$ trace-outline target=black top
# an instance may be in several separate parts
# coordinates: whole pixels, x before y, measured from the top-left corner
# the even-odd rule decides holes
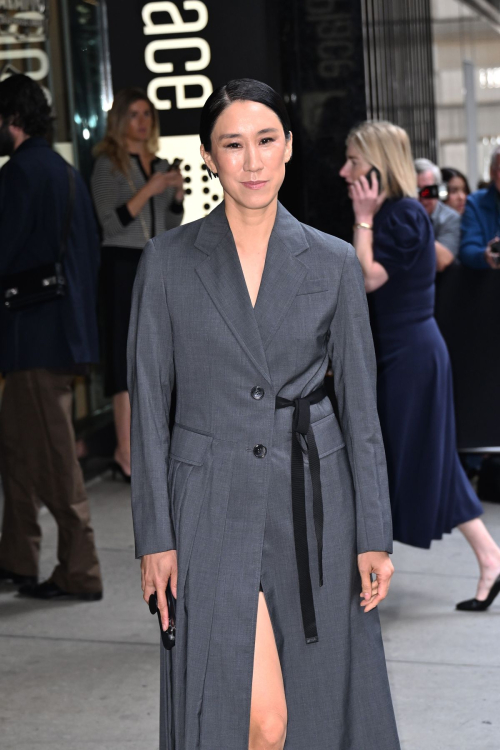
[[[383,286],[369,294],[372,317],[390,316],[392,321],[404,323],[432,316],[434,311],[436,259],[433,229],[426,211],[416,199],[406,198],[386,200],[374,217],[373,238],[374,259],[384,267],[390,278]]]

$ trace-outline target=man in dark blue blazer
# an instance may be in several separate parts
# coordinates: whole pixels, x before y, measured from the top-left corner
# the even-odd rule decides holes
[[[21,584],[21,593],[39,598],[52,599],[69,596],[87,600],[102,598],[102,582],[90,520],[89,507],[75,450],[75,439],[72,422],[72,383],[76,373],[98,359],[96,296],[99,255],[99,241],[90,199],[80,175],[74,170],[75,192],[70,233],[64,263],[68,291],[65,296],[22,310],[9,310],[0,300],[0,371],[6,376],[0,412],[0,469],[5,499],[0,552],[0,578]],[[0,171],[0,288],[2,277],[54,262],[58,258],[69,197],[68,168],[66,162],[52,150],[44,137],[51,127],[50,109],[40,86],[27,76],[15,75],[0,83],[0,155],[12,157]],[[37,518],[39,501],[44,503],[56,519],[59,529],[58,564],[49,580],[38,585],[38,562],[41,533]]]
[[[491,185],[486,189],[481,189],[470,195],[467,199],[466,209],[462,218],[461,231],[460,258],[463,264],[476,269],[500,268],[498,254],[491,251],[492,243],[498,241],[500,237],[500,147],[497,147],[492,154],[490,167]]]

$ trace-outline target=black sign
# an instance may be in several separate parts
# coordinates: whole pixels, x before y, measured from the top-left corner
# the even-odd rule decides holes
[[[145,2],[141,0],[127,0],[125,13],[123,0],[107,0],[111,66],[114,91],[131,86],[139,86],[145,89],[160,113],[162,135],[184,135],[198,133],[200,110],[211,91],[231,78],[250,77],[262,80],[279,89],[278,59],[279,51],[274,31],[276,22],[271,3],[260,0],[219,0],[210,2],[198,0],[176,0],[172,2]]]

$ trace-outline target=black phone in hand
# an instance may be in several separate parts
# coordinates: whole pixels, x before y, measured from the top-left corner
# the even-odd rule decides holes
[[[181,162],[182,164],[183,159],[177,158],[175,158],[173,162],[168,167],[167,172],[169,172],[180,168]]]
[[[381,180],[381,175],[379,170],[375,167],[371,167],[371,168],[365,176],[371,188],[372,186],[372,177],[375,176],[377,181],[378,187],[378,194],[380,195],[382,189]]]
[[[175,623],[176,617],[176,601],[172,593],[169,580],[167,585],[166,592],[169,620],[169,626],[166,631],[163,630],[160,611],[158,608],[157,593],[152,594],[149,599],[149,608],[152,615],[157,614],[161,635],[163,645],[167,650],[171,650],[175,645],[175,637],[176,627]]]

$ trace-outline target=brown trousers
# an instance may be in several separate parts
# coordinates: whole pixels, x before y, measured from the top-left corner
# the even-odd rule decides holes
[[[73,593],[94,593],[102,590],[102,582],[90,518],[90,511],[80,466],[76,456],[74,431],[72,421],[73,375],[54,370],[34,369],[7,374],[0,412],[0,472],[2,479],[5,501],[0,550],[0,567],[20,575],[37,576],[42,532],[37,519],[41,501],[48,509],[58,524],[58,563],[50,578],[63,590]]]

